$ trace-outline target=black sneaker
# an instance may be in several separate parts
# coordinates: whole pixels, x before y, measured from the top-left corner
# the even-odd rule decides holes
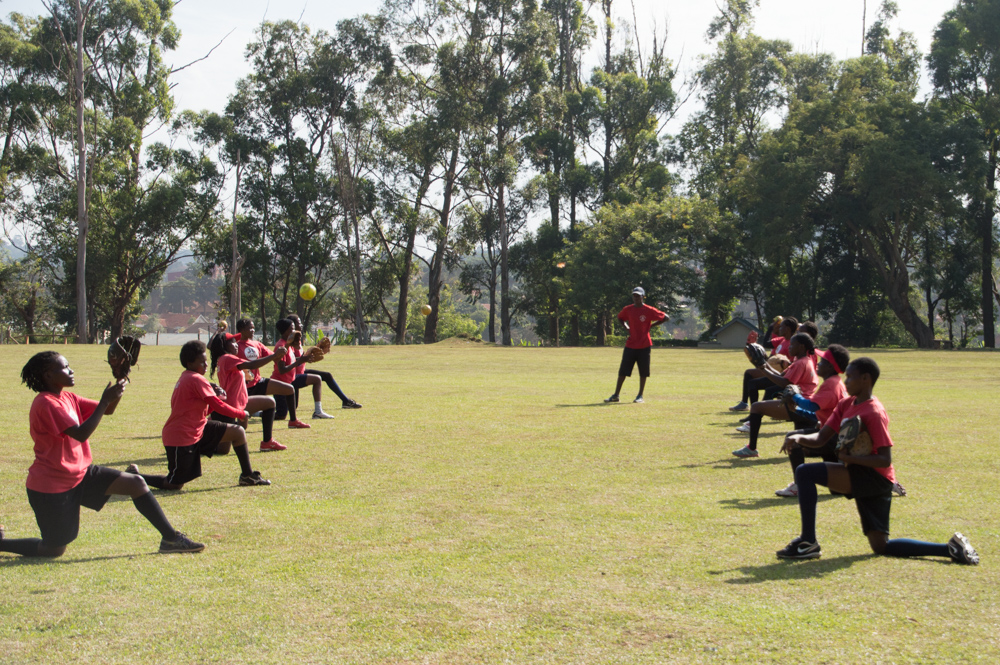
[[[616,403],[620,401],[619,398],[618,394],[613,394],[608,398],[603,401],[606,403]]]
[[[800,538],[796,538],[784,548],[776,553],[778,558],[787,559],[811,559],[820,558],[821,554],[821,549],[818,542],[811,543],[804,541]]]
[[[159,553],[194,553],[203,551],[206,548],[204,544],[193,541],[184,534],[180,532],[176,532],[176,537],[172,540],[161,539]]]
[[[342,409],[361,409],[362,405],[353,400],[349,400],[342,403]]]
[[[948,541],[948,549],[950,557],[954,562],[967,565],[979,565],[979,555],[971,545],[967,537],[960,533],[955,533],[952,538]]]
[[[241,474],[239,478],[239,486],[264,486],[271,485],[270,481],[262,478],[259,471],[255,471],[248,475]]]

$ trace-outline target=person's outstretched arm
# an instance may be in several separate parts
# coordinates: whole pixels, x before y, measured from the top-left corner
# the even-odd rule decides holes
[[[105,414],[113,413],[115,407],[123,394],[126,382],[124,378],[107,385],[93,414],[81,424],[67,428],[63,433],[77,441],[84,442],[93,434]]]

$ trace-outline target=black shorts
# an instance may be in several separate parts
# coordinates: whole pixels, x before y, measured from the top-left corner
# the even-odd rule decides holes
[[[111,484],[121,476],[122,472],[109,468],[92,465],[87,468],[84,478],[78,485],[68,491],[59,493],[46,493],[27,489],[28,498],[40,530],[43,544],[50,548],[64,547],[78,537],[80,507],[83,506],[95,511],[100,511],[110,498],[106,493]]]
[[[228,425],[220,422],[209,420],[205,425],[201,439],[194,444],[187,446],[165,446],[168,465],[168,473],[166,477],[166,482],[173,485],[182,485],[195,479],[202,475],[200,456],[212,457],[216,453],[218,445],[227,431]]]
[[[267,395],[267,389],[270,379],[264,378],[252,387],[248,387],[248,396]]]
[[[863,533],[866,534],[872,531],[888,534],[890,525],[891,493],[892,483],[873,468],[856,465],[848,465],[847,469],[850,476],[852,492],[846,497],[854,499],[861,522]]]
[[[631,376],[633,366],[637,364],[640,377],[650,377],[650,363],[651,347],[647,347],[642,349],[633,349],[626,346],[623,351],[622,359],[619,370],[619,376]]]

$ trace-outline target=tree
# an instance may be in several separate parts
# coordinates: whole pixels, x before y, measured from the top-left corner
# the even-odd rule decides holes
[[[928,60],[936,92],[952,109],[955,114],[974,118],[979,124],[981,147],[987,166],[979,181],[979,188],[973,199],[980,243],[980,301],[985,346],[992,348],[996,346],[993,294],[993,263],[996,251],[994,220],[996,212],[996,189],[1000,135],[1000,0],[958,0],[954,8],[947,13],[936,28]]]
[[[479,93],[476,105],[476,140],[481,158],[477,161],[476,174],[479,189],[492,199],[497,215],[500,244],[501,343],[511,345],[511,302],[510,298],[508,197],[524,157],[521,140],[529,131],[528,119],[538,101],[537,96],[549,75],[548,66],[554,46],[552,27],[546,15],[530,0],[482,0],[469,9],[470,34],[469,41],[471,64],[476,70]]]
[[[244,164],[242,192],[246,220],[238,235],[246,240],[245,290],[254,302],[264,330],[273,305],[278,316],[297,310],[305,323],[350,266],[335,259],[344,238],[342,222],[349,213],[342,198],[344,190],[354,192],[353,212],[362,217],[372,206],[370,192],[360,183],[338,179],[334,150],[335,143],[343,140],[345,128],[363,122],[362,98],[367,85],[391,68],[391,54],[380,38],[381,25],[377,20],[361,19],[340,22],[334,35],[321,31],[313,34],[308,27],[288,21],[262,23],[255,39],[246,49],[253,69],[231,98],[225,113],[233,128],[225,137],[230,164],[238,151]],[[227,266],[230,262],[229,242],[217,237],[214,243],[226,245],[213,254],[213,264]],[[320,292],[311,302],[302,301],[297,286],[307,281],[315,283]],[[355,165],[345,165],[351,173]]]
[[[580,311],[616,312],[633,287],[640,285],[646,289],[648,301],[668,311],[676,311],[684,299],[698,297],[702,281],[697,268],[700,242],[718,222],[718,211],[713,203],[695,199],[669,198],[662,201],[651,201],[622,206],[612,204],[601,209],[594,224],[583,230],[578,241],[569,247],[566,254],[565,278],[568,285],[568,297]],[[597,326],[597,344],[604,345],[604,327]]]

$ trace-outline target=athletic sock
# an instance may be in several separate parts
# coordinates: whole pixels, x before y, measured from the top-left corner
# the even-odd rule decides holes
[[[262,436],[264,442],[270,441],[273,437],[273,425],[275,414],[275,409],[271,408],[261,412],[263,431]]]
[[[898,539],[889,540],[883,553],[885,556],[900,557],[914,557],[929,556],[948,557],[950,556],[947,544],[933,543],[903,538]]]
[[[323,410],[321,400],[318,400],[314,402],[314,414],[319,414],[323,413]]]
[[[0,552],[6,552],[16,554],[27,557],[39,557],[38,551],[39,547],[42,543],[42,539],[36,538],[10,539],[3,538],[0,542]]]
[[[248,476],[252,474],[253,470],[249,459],[248,446],[244,444],[242,445],[234,446],[233,450],[240,464],[242,475]]]
[[[147,492],[140,496],[133,498],[133,502],[136,508],[160,533],[165,540],[172,540],[176,538],[177,532],[171,525],[164,514],[160,506],[151,492]]]
[[[757,413],[752,413],[749,415],[750,435],[750,440],[748,446],[751,450],[756,450],[760,427],[762,422],[763,414]]]
[[[817,483],[825,486],[828,481],[828,476],[825,463],[800,464],[795,473],[795,479],[798,489],[798,496],[802,528],[800,536],[804,542],[816,543],[815,527],[816,505],[818,500]]]

